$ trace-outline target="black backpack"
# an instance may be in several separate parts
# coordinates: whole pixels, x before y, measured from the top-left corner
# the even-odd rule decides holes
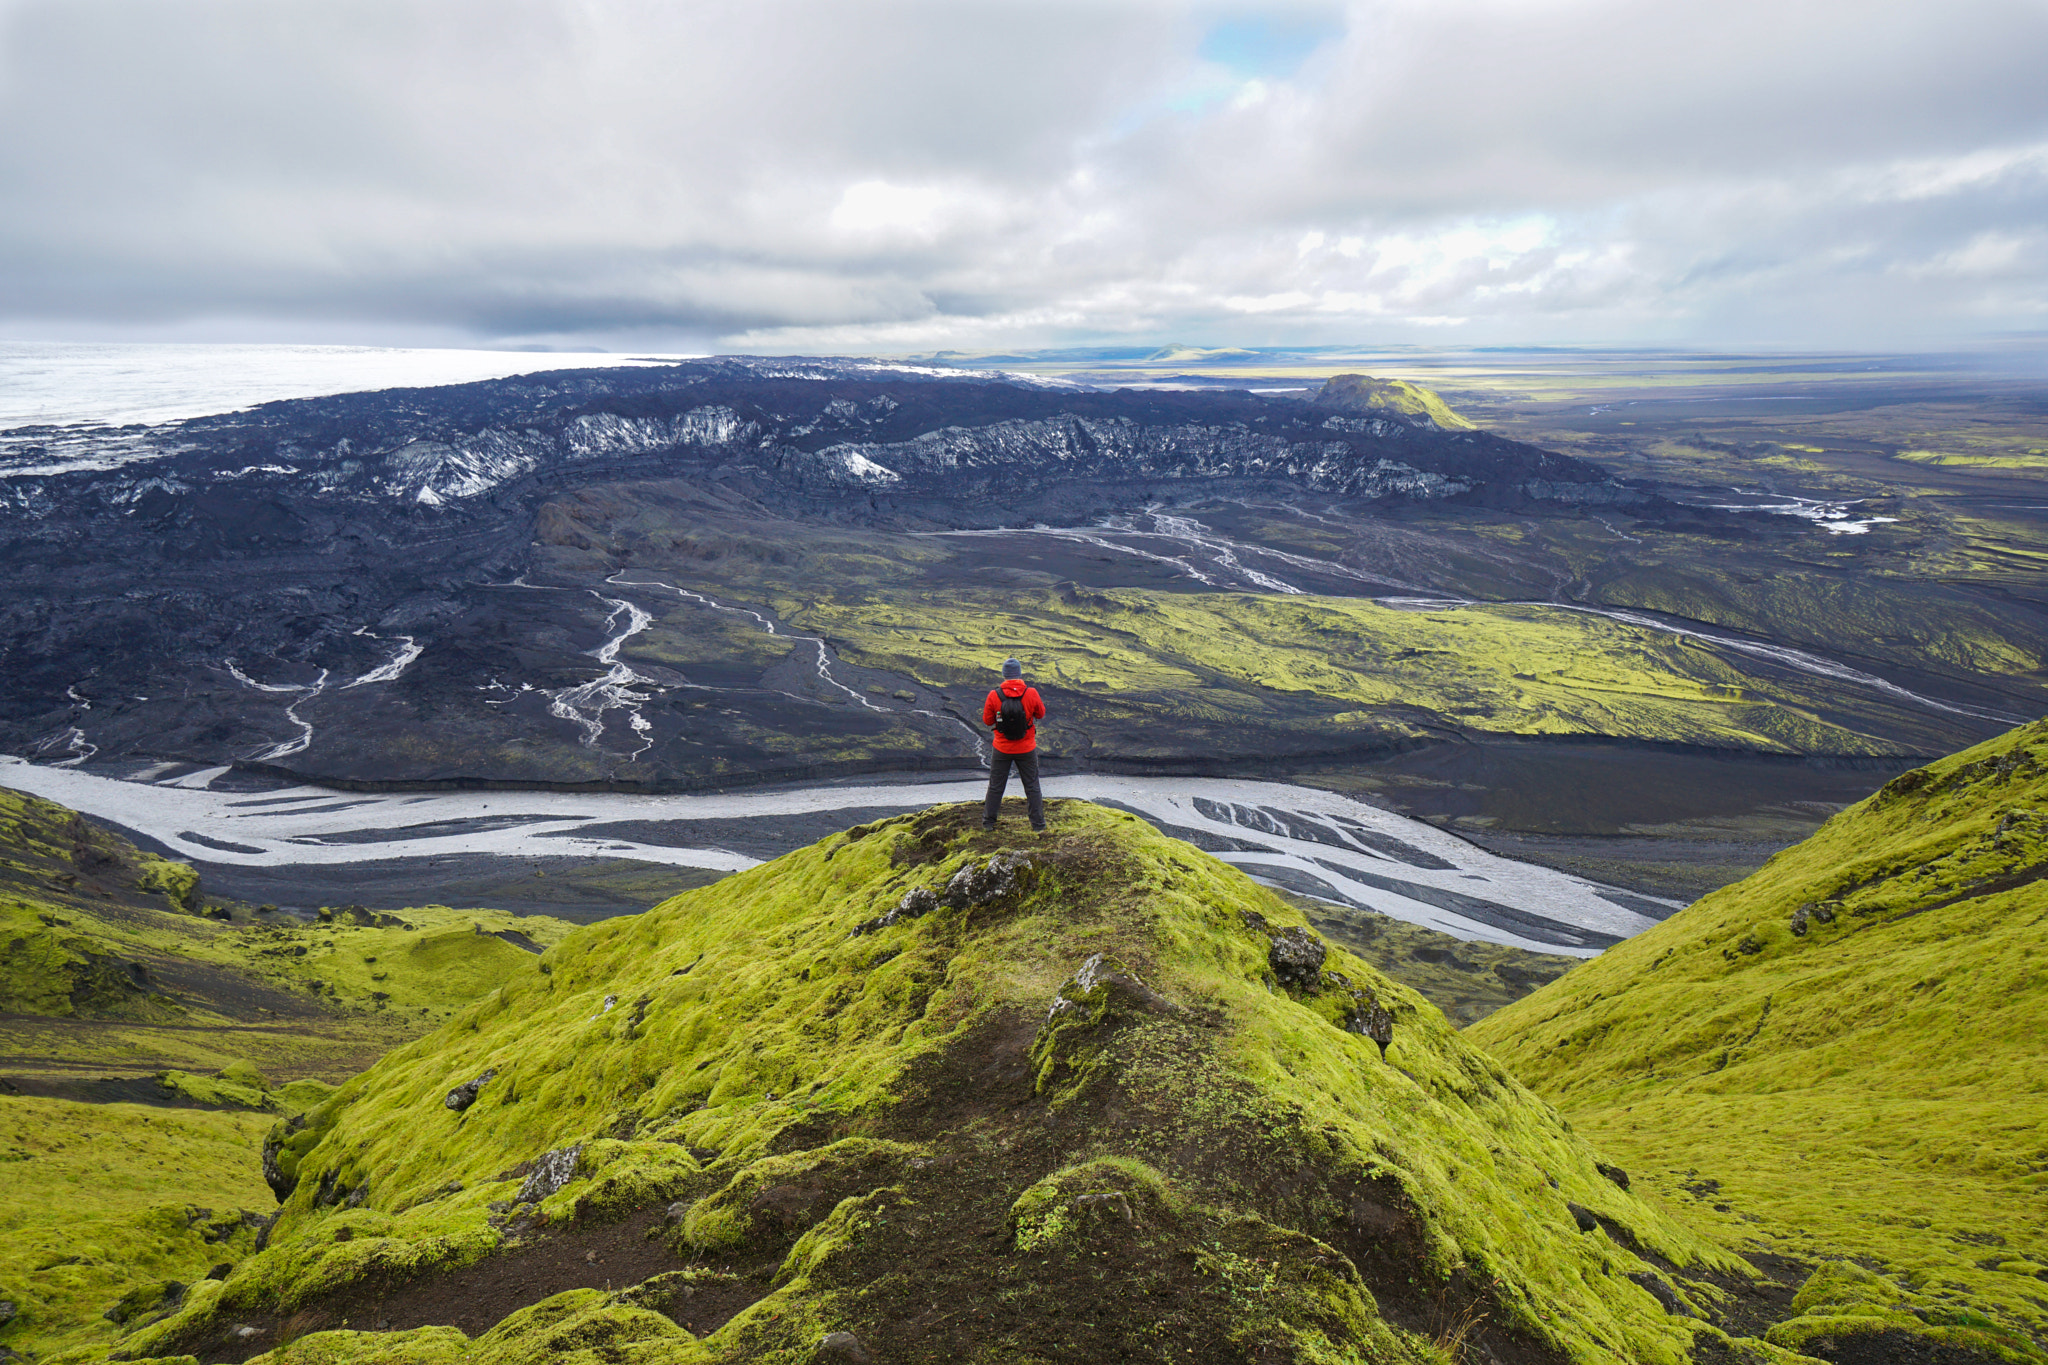
[[[1031,730],[1031,721],[1026,712],[1022,697],[1003,693],[994,729],[1005,740],[1015,741],[1022,740]]]

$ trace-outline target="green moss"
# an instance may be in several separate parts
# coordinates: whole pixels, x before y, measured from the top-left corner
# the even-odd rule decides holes
[[[357,1365],[452,1365],[462,1359],[470,1341],[455,1328],[431,1326],[396,1332],[373,1332],[341,1330],[312,1333],[279,1348],[252,1358],[251,1365]]]
[[[1909,1291],[1890,1280],[1852,1263],[1832,1262],[1819,1267],[1804,1284],[1791,1305],[1791,1318],[1770,1328],[1767,1340],[1794,1351],[1815,1347],[1809,1354],[1833,1356],[1843,1339],[1885,1333],[1903,1335],[1934,1346],[1946,1346],[2017,1365],[2037,1365],[2048,1358],[2035,1344],[1980,1315]]]
[[[1472,1037],[1507,1060],[1667,1200],[1689,1207],[1731,1240],[1808,1259],[1853,1256],[1939,1289],[1940,1301],[2038,1337],[2048,1335],[2048,1309],[2032,1276],[2005,1272],[1985,1248],[2035,1249],[2047,1240],[2039,1210],[2048,1115],[2038,1040],[2048,1036],[2048,882],[2038,879],[2048,851],[2048,723],[2038,722],[1897,779],[1758,871],[1473,1026]]]
[[[166,1283],[188,1284],[182,1307],[219,1289],[205,1277],[213,1266],[237,1261],[252,1248],[257,1226],[241,1213],[266,1214],[275,1205],[258,1168],[255,1149],[266,1119],[244,1113],[154,1109],[132,1104],[92,1105],[12,1095],[0,1107],[0,1298],[15,1302],[17,1315],[0,1328],[0,1345],[44,1354],[111,1345],[123,1330],[138,1327],[135,1303],[117,1324],[103,1315],[134,1298],[147,1299],[146,1319],[163,1300]]]
[[[1398,1253],[1401,1295],[1481,1295],[1492,1318],[1581,1358],[1678,1363],[1692,1337],[1620,1273],[1643,1262],[1605,1233],[1579,1234],[1565,1202],[1591,1207],[1633,1244],[1682,1266],[1740,1268],[1714,1245],[1601,1175],[1596,1153],[1415,994],[1338,950],[1311,989],[1280,990],[1270,978],[1267,929],[1300,922],[1286,904],[1235,870],[1119,812],[1063,801],[1005,884],[990,859],[1005,843],[972,830],[973,810],[948,808],[853,831],[633,916],[580,929],[431,1035],[397,1049],[280,1137],[297,1179],[267,1251],[241,1262],[215,1304],[178,1325],[189,1333],[245,1304],[301,1305],[345,1285],[488,1255],[515,1231],[490,1205],[511,1199],[527,1162],[580,1144],[575,1180],[525,1215],[553,1223],[686,1198],[679,1246],[756,1266],[777,1288],[706,1341],[718,1359],[804,1360],[819,1333],[864,1323],[916,1284],[909,1260],[944,1255],[959,1287],[1055,1321],[1050,1295],[1090,1294],[1103,1256],[1127,1256],[1162,1285],[1180,1285],[1198,1261],[1223,1293],[1194,1299],[1189,1331],[1292,1342],[1302,1359],[1438,1360],[1438,1346],[1390,1325],[1341,1242],[1377,1225]],[[477,1340],[475,1352],[639,1350],[644,1321],[587,1294],[554,1298]],[[1047,1034],[1058,1061],[1033,1099],[1030,1043],[1062,983],[1095,954],[1116,959],[1151,992],[1126,1008],[1082,1011]],[[956,878],[993,888],[982,899],[855,935],[916,886],[944,889]],[[986,1048],[1014,1058],[1027,1089],[1019,1111],[977,1109]],[[1017,1209],[1035,1260],[990,1255],[972,1228]],[[1134,1215],[1052,1228],[1061,1199],[1120,1192]],[[1398,1021],[1388,1060],[1343,1022],[1369,996]],[[489,1072],[471,1106],[449,1111],[446,1093]]]
[[[292,1113],[308,1111],[317,1107],[333,1094],[336,1087],[315,1078],[305,1078],[288,1083],[271,1093],[271,1097],[284,1112]]]
[[[173,1069],[158,1073],[155,1079],[166,1094],[209,1106],[255,1109],[270,1109],[277,1106],[261,1084],[242,1084],[225,1078],[225,1072],[208,1077]]]
[[[135,883],[138,889],[164,898],[177,908],[190,912],[198,909],[200,879],[197,871],[188,864],[146,854],[141,856],[139,870]]]
[[[1141,1226],[1181,1213],[1188,1203],[1154,1167],[1127,1157],[1106,1157],[1064,1168],[1028,1187],[1011,1206],[1010,1219],[1018,1251],[1039,1251],[1072,1239],[1074,1234],[1101,1219],[1118,1219]]]
[[[903,1167],[920,1150],[899,1143],[852,1136],[816,1150],[762,1158],[743,1167],[713,1195],[694,1204],[683,1221],[681,1236],[688,1245],[700,1251],[721,1251],[744,1246],[761,1232],[764,1213],[760,1206],[762,1194],[778,1187],[802,1187],[806,1192],[874,1188]]]
[[[476,1340],[467,1358],[479,1365],[617,1365],[621,1362],[660,1361],[667,1365],[683,1365],[711,1358],[690,1335],[660,1313],[620,1302],[618,1296],[594,1289],[579,1289],[559,1294],[516,1312]]]
[[[685,1149],[676,1143],[603,1139],[582,1144],[572,1183],[537,1206],[545,1222],[568,1221],[589,1217],[608,1218],[666,1202],[692,1184],[701,1171],[700,1163]]]
[[[1765,680],[1680,637],[1586,613],[1511,603],[1438,611],[1403,611],[1365,599],[1247,594],[1150,594],[1123,589],[1086,593],[948,588],[942,592],[835,598],[810,588],[775,600],[785,619],[827,633],[848,659],[944,685],[972,686],[982,659],[1007,649],[1017,636],[1016,613],[1030,618],[1032,675],[1059,689],[1085,722],[1114,696],[1171,695],[1177,721],[1276,724],[1306,706],[1327,750],[1331,726],[1366,740],[1421,708],[1475,731],[1499,734],[1616,735],[1704,746],[1784,753],[1896,754],[1899,743],[1895,713],[1850,723],[1832,689],[1824,698],[1807,679]]]
[[[535,955],[497,935],[519,934],[542,946],[557,941],[572,927],[564,922],[497,911],[425,907],[404,911],[404,928],[353,924],[279,925],[228,923],[152,909],[0,897],[0,1011],[68,1020],[120,1021],[126,1027],[35,1032],[21,1021],[7,1026],[19,1049],[74,1076],[81,1070],[130,1075],[157,1070],[201,1075],[240,1063],[296,1079],[355,1071],[393,1044],[420,1033],[532,963]],[[174,1078],[172,1085],[206,1103],[252,1103],[247,1094],[207,1098],[213,1086]],[[186,984],[175,999],[158,984],[172,977]],[[233,1032],[209,1032],[208,1024],[233,1026]],[[266,1088],[238,1082],[243,1093]]]
[[[310,1235],[286,1239],[241,1261],[213,1298],[190,1304],[162,1326],[161,1334],[139,1345],[125,1343],[116,1358],[133,1359],[158,1343],[187,1339],[194,1328],[241,1312],[290,1313],[313,1298],[368,1280],[398,1282],[426,1271],[469,1264],[494,1250],[503,1239],[485,1216],[489,1203],[511,1197],[516,1184],[486,1184],[420,1203],[396,1215],[369,1208],[338,1208]]]

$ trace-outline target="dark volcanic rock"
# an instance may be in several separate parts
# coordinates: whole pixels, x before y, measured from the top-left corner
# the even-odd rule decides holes
[[[1269,964],[1283,985],[1312,989],[1320,979],[1322,966],[1327,956],[1327,947],[1312,934],[1298,927],[1290,927],[1275,935],[1269,949]]]
[[[758,687],[757,713],[727,726],[736,735],[766,724],[798,742],[704,744],[724,712],[690,720],[693,749],[626,768],[627,752],[593,751],[562,697],[595,686],[589,616],[604,594],[525,581],[546,548],[613,553],[566,511],[624,486],[661,485],[690,516],[917,531],[1088,522],[1188,498],[1314,495],[1382,506],[1457,502],[1503,507],[1653,502],[1590,464],[1480,431],[1442,431],[1426,420],[1354,419],[1247,393],[1108,392],[827,361],[727,359],[281,402],[154,429],[0,432],[0,668],[0,753],[238,761],[331,780],[669,784],[762,775],[807,779],[801,756],[814,732],[845,738],[872,768],[958,763],[964,736],[936,699],[888,682],[881,694],[917,699],[922,720],[890,707],[791,703],[791,682],[731,678],[708,666],[688,680],[716,691],[740,680]],[[682,685],[685,672],[647,660],[636,677],[657,688]],[[68,464],[69,471],[8,476],[6,469]],[[438,750],[406,739],[440,734]]]
[[[479,1076],[452,1089],[444,1098],[444,1106],[448,1109],[459,1113],[465,1111],[474,1104],[480,1090],[495,1077],[496,1072],[495,1068],[487,1070]]]

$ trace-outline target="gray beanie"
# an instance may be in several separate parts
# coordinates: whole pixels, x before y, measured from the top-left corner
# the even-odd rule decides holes
[[[1002,667],[1002,675],[1005,679],[1022,678],[1023,666],[1019,660],[1013,657],[1005,661]]]

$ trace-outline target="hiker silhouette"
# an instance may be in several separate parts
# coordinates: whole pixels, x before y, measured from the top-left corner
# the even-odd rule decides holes
[[[1030,824],[1035,831],[1046,828],[1036,748],[1036,721],[1046,719],[1047,711],[1040,694],[1023,679],[1021,662],[1013,657],[1002,665],[1002,682],[988,694],[983,710],[983,722],[991,728],[993,749],[982,828],[993,829],[998,821],[1002,801],[1012,766],[1017,770],[1023,784]]]

